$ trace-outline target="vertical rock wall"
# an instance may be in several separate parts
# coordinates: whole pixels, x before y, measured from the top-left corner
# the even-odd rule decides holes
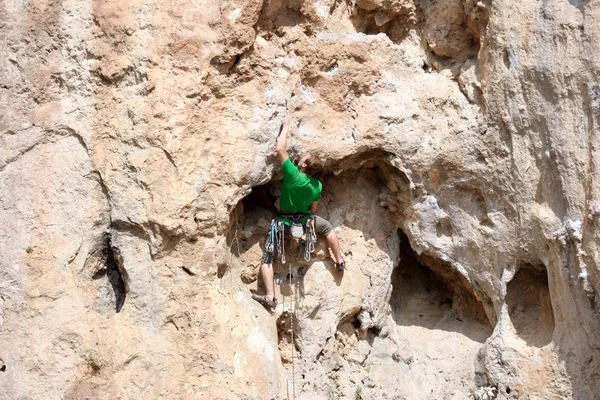
[[[533,2],[452,0],[424,1],[243,0],[189,2],[29,0],[0,2],[0,379],[0,398],[149,398],[278,399],[296,393],[298,398],[466,398],[490,391],[498,398],[592,398],[600,389],[598,217],[600,213],[598,174],[598,22],[600,11],[594,1]],[[335,271],[323,242],[310,263],[296,261],[274,267],[280,305],[272,315],[250,299],[250,291],[261,290],[256,278],[261,246],[273,214],[280,176],[273,148],[281,117],[289,111],[295,116],[288,148],[293,158],[310,151],[325,189],[318,213],[333,222],[350,268],[342,275]]]

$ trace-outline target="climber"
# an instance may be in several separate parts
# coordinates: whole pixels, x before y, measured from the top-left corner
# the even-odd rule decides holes
[[[276,151],[279,159],[282,164],[283,180],[280,202],[280,213],[279,220],[285,223],[285,233],[290,234],[289,220],[299,218],[303,226],[316,211],[318,202],[321,196],[322,184],[317,179],[307,176],[304,172],[310,155],[303,156],[298,164],[300,171],[291,161],[287,153],[287,136],[289,131],[291,119],[289,115],[282,119],[282,128],[277,140]],[[276,308],[277,302],[274,291],[274,278],[273,263],[275,256],[273,252],[264,252],[260,272],[266,291],[264,296],[252,295],[253,299],[270,309]],[[339,240],[330,222],[318,216],[314,216],[316,233],[324,236],[328,245],[334,256],[337,270],[342,271],[346,268],[340,249]]]

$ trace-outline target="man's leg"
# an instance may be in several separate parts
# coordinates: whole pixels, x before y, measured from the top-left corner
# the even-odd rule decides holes
[[[324,236],[329,247],[334,256],[335,260],[338,264],[343,262],[343,256],[342,256],[338,237],[333,228],[330,222],[318,216],[315,216],[316,228],[316,232]]]
[[[330,248],[332,252],[337,263],[342,263],[343,259],[341,252],[339,241],[337,234],[332,230],[325,238],[329,248]]]
[[[252,295],[252,298],[264,306],[272,310],[277,306],[277,302],[275,298],[274,287],[274,277],[273,262],[275,261],[275,257],[274,253],[264,252],[261,265],[259,271],[262,280],[266,291],[266,295],[262,296],[255,294]]]
[[[275,296],[274,291],[274,275],[272,262],[271,264],[263,263],[260,268],[260,274],[266,290],[266,296],[267,300],[273,300]]]

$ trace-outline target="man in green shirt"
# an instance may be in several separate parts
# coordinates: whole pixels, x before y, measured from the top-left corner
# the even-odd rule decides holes
[[[309,177],[295,166],[291,161],[287,153],[287,136],[289,132],[290,116],[286,116],[282,121],[282,130],[277,140],[276,152],[282,165],[283,179],[283,184],[280,201],[280,212],[284,215],[293,215],[304,214],[303,225],[310,214],[315,214],[323,186],[317,179]],[[254,299],[270,309],[276,308],[277,302],[274,291],[274,279],[273,264],[274,258],[272,254],[265,254],[260,268],[260,272],[266,291],[264,296],[252,295]],[[330,222],[318,216],[315,216],[316,232],[324,236],[328,245],[332,252],[336,262],[336,268],[340,271],[345,270],[345,265],[340,248],[339,240]],[[306,155],[300,160],[299,165],[302,170],[306,167],[306,163],[310,156]]]

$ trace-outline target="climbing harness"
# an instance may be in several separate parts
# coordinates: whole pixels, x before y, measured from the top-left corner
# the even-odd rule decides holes
[[[301,221],[308,215],[304,214],[289,215],[283,214],[280,217],[272,220],[268,238],[265,244],[265,251],[276,256],[281,256],[281,264],[286,264],[285,246],[286,226],[285,219],[289,224],[289,234],[293,240],[302,240],[304,247],[304,259],[308,262],[311,258],[311,254],[315,251],[317,239],[316,230],[316,217],[310,214],[304,226]],[[300,246],[298,250],[300,253]]]

